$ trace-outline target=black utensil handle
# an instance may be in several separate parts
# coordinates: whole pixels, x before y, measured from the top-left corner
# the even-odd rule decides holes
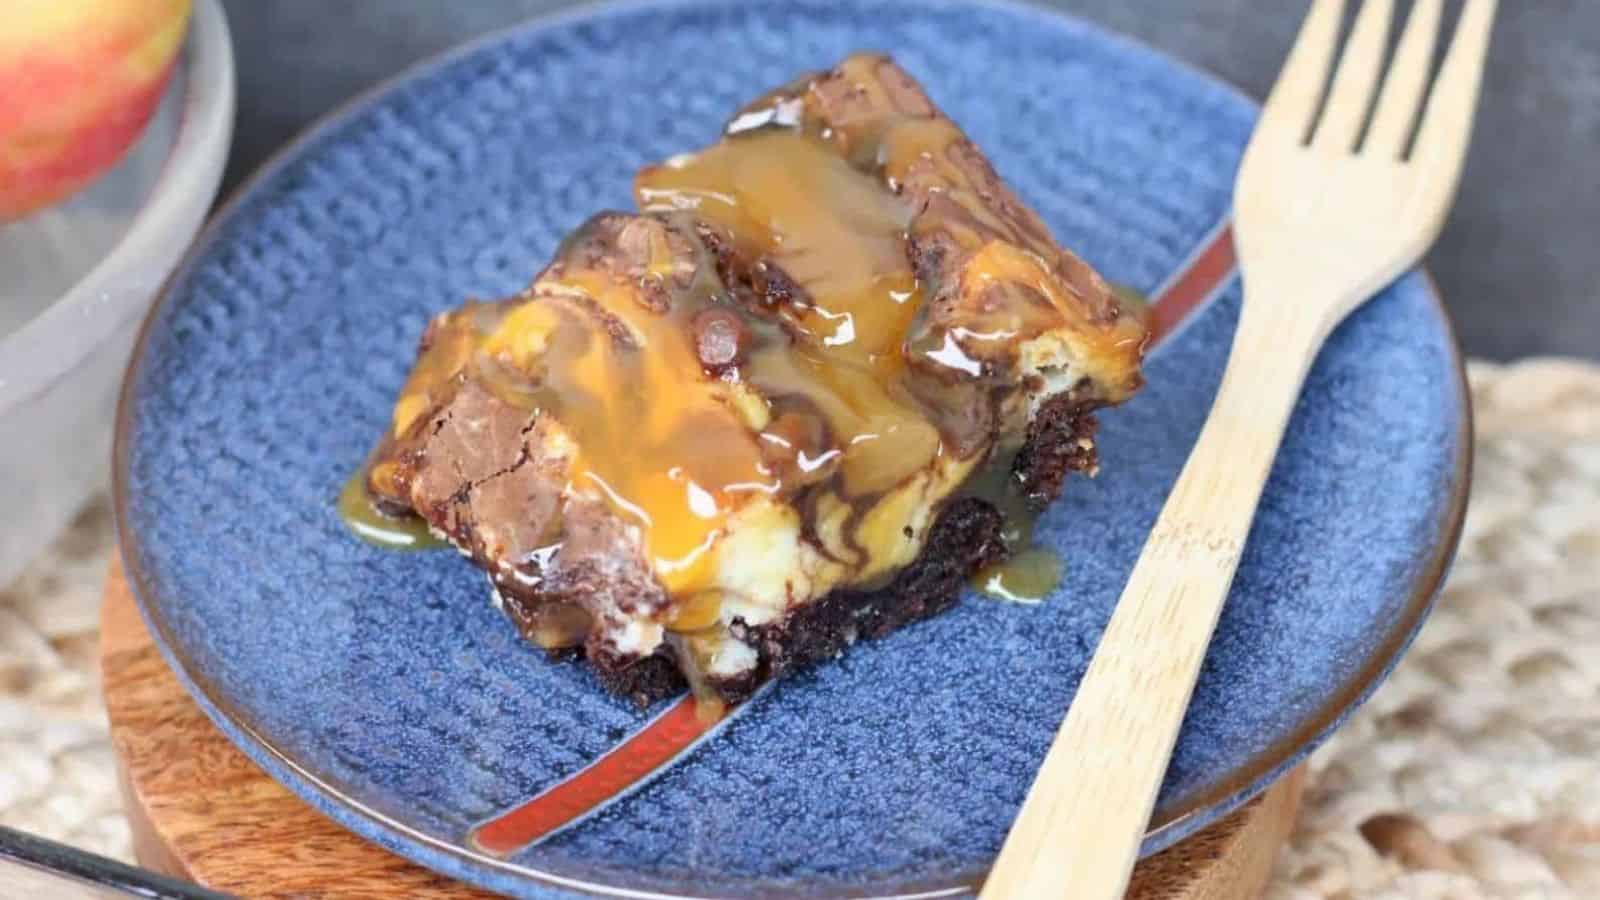
[[[63,900],[120,900],[127,897],[140,897],[155,900],[226,900],[228,896],[191,883],[125,864],[109,858],[0,826],[0,900],[40,900],[47,897]]]

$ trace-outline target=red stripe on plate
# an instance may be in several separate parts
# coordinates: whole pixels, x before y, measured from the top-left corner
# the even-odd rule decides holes
[[[1152,348],[1174,332],[1178,326],[1215,294],[1236,268],[1236,257],[1229,223],[1225,219],[1182,267],[1154,296],[1150,319],[1150,344]]]
[[[727,722],[737,707],[711,722],[701,720],[693,697],[686,694],[622,742],[580,770],[513,809],[477,825],[467,837],[470,844],[498,858],[511,855],[603,809],[612,802],[642,786]],[[1170,279],[1152,295],[1151,349],[1218,293],[1236,266],[1229,224],[1224,219]]]
[[[631,736],[587,766],[514,809],[477,826],[468,837],[473,845],[494,856],[505,856],[547,836],[597,810],[672,763],[717,725],[718,719],[703,719],[698,713],[695,698],[686,694]]]

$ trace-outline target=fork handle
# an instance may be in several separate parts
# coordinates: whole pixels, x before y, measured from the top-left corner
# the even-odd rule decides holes
[[[1264,303],[1246,303],[1212,411],[1149,536],[1073,700],[982,891],[982,898],[1073,898],[1077,900],[1112,900],[1123,895],[1209,641],[1241,556],[1259,496],[1323,329],[1282,293]]]

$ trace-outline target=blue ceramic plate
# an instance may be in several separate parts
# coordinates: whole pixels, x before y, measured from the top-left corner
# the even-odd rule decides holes
[[[431,63],[336,115],[286,150],[219,215],[148,321],[122,401],[117,460],[119,515],[135,592],[161,646],[200,704],[245,752],[319,809],[367,838],[441,871],[503,892],[542,897],[581,888],[671,894],[951,894],[982,877],[1060,719],[1146,532],[1200,425],[1218,379],[1240,301],[1225,224],[1234,169],[1256,113],[1233,89],[1086,24],[1019,6],[964,2],[746,4],[674,1],[613,7],[516,29]],[[787,679],[702,736],[670,700],[644,712],[603,692],[581,666],[547,661],[488,604],[481,576],[453,553],[389,553],[352,540],[335,515],[334,497],[384,427],[424,322],[466,298],[508,295],[528,283],[565,233],[598,208],[630,206],[630,176],[639,165],[713,141],[724,116],[753,94],[864,47],[889,49],[968,132],[1062,239],[1112,279],[1156,295],[1164,339],[1149,358],[1147,389],[1102,419],[1103,474],[1074,482],[1039,530],[1067,561],[1064,586],[1038,608],[968,597],[954,610]],[[1446,567],[1464,508],[1469,422],[1459,360],[1442,308],[1422,275],[1407,275],[1339,328],[1316,363],[1282,449],[1160,797],[1145,851],[1153,852],[1231,810],[1296,762],[1379,682],[1422,619]]]

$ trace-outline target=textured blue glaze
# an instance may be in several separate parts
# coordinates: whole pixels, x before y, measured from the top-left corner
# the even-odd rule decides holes
[[[207,711],[256,760],[324,811],[369,838],[448,873],[519,895],[550,896],[523,868],[645,889],[738,893],[781,888],[816,894],[949,884],[977,875],[991,858],[1072,693],[1146,532],[1200,425],[1238,312],[1235,286],[1150,360],[1146,391],[1103,417],[1101,477],[1074,482],[1038,530],[1068,560],[1064,586],[1036,609],[969,598],[956,609],[787,680],[668,774],[584,824],[498,865],[458,847],[468,827],[577,769],[649,717],[601,691],[581,667],[547,662],[488,605],[482,577],[451,553],[387,554],[349,538],[334,513],[333,498],[379,434],[427,317],[466,298],[505,295],[527,284],[565,232],[600,207],[626,207],[637,166],[713,140],[723,116],[754,93],[865,46],[892,50],[1062,238],[1113,280],[1154,288],[1225,213],[1234,169],[1255,112],[1229,89],[1083,24],[1026,9],[966,3],[690,3],[632,5],[513,32],[438,64],[321,128],[224,214],[153,317],[125,403],[119,468],[127,549],[139,596],[164,648]],[[1465,411],[1449,332],[1421,276],[1409,275],[1339,328],[1313,370],[1275,469],[1158,805],[1153,851],[1232,808],[1305,753],[1343,711],[1329,703],[1364,693],[1417,618],[1458,480]]]

